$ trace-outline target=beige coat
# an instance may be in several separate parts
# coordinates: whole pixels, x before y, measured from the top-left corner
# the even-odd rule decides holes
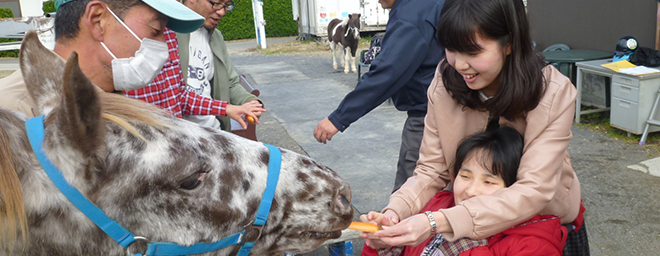
[[[20,69],[4,78],[0,79],[0,108],[2,108],[22,112],[30,118],[41,114],[39,110],[29,94]]]
[[[453,233],[442,233],[450,241],[463,237],[478,239],[489,237],[528,219],[537,214],[553,214],[561,217],[563,223],[571,223],[578,214],[581,196],[579,182],[572,167],[567,149],[569,142],[572,137],[571,128],[574,116],[574,107],[577,91],[568,78],[551,66],[547,66],[544,70],[545,77],[548,82],[545,93],[537,107],[528,113],[526,117],[513,121],[500,118],[500,124],[516,128],[524,137],[524,150],[519,169],[516,183],[491,195],[485,195],[463,202],[452,208],[441,210],[450,223]],[[453,100],[444,87],[440,73],[437,71],[428,91],[429,101],[419,159],[414,174],[398,191],[391,195],[387,209],[393,210],[403,219],[420,212],[424,205],[439,191],[447,186],[451,178],[450,169],[453,164],[457,147],[462,138],[486,130],[489,113],[463,107]]]

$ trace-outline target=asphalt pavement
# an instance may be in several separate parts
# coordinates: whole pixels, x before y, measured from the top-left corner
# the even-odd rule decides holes
[[[309,156],[339,173],[351,186],[356,214],[381,210],[386,204],[393,185],[400,142],[400,135],[406,115],[385,102],[350,126],[345,132],[339,133],[327,144],[318,143],[313,136],[314,127],[335,109],[346,94],[354,88],[357,82],[357,74],[333,69],[330,57],[317,57],[300,53],[293,55],[263,55],[253,51],[243,51],[239,48],[233,48],[231,58],[238,70],[249,77],[260,91],[267,110],[257,129],[257,136],[260,141],[296,151]],[[649,166],[644,164],[654,160],[643,146],[623,143],[604,134],[574,124],[572,128],[573,136],[568,148],[572,163],[581,182],[590,247],[592,255],[660,255],[660,178],[633,166]],[[363,241],[353,239],[354,253],[358,255]],[[326,247],[305,255],[328,255]]]

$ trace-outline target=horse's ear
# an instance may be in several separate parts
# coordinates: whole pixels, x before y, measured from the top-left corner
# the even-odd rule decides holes
[[[90,155],[94,153],[99,146],[103,132],[101,124],[101,108],[98,93],[99,89],[85,76],[80,68],[78,61],[78,53],[72,52],[66,64],[64,71],[62,92],[64,96],[61,100],[61,107],[58,111],[57,116],[57,123],[58,127],[71,143],[85,155]]]
[[[62,80],[62,75],[64,68],[64,63],[62,58],[42,45],[35,31],[29,31],[25,36],[22,42],[19,59],[22,74],[28,91],[41,113],[47,114],[59,103]]]

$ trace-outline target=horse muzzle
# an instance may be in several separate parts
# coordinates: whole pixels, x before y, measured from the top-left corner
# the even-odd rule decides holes
[[[351,203],[352,198],[350,186],[346,182],[342,182],[340,187],[336,191],[334,197],[333,205],[332,207],[333,211],[336,215],[341,217],[350,216],[350,219],[352,219],[353,213],[353,209]]]

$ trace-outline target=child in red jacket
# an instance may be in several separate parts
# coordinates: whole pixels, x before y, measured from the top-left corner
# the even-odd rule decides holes
[[[501,189],[510,186],[515,182],[523,147],[523,138],[517,130],[509,127],[500,127],[477,134],[463,140],[456,151],[456,164],[453,168],[453,179],[452,192],[445,190],[436,194],[421,212],[432,211],[451,207],[473,197],[486,194],[492,194]],[[365,245],[362,255],[385,255],[389,256],[400,255],[442,256],[493,255],[562,255],[568,232],[566,228],[562,226],[558,217],[551,215],[538,215],[533,218],[489,238],[477,240],[464,238],[451,242],[444,239],[441,234],[437,234],[416,246],[407,246],[377,251]]]

